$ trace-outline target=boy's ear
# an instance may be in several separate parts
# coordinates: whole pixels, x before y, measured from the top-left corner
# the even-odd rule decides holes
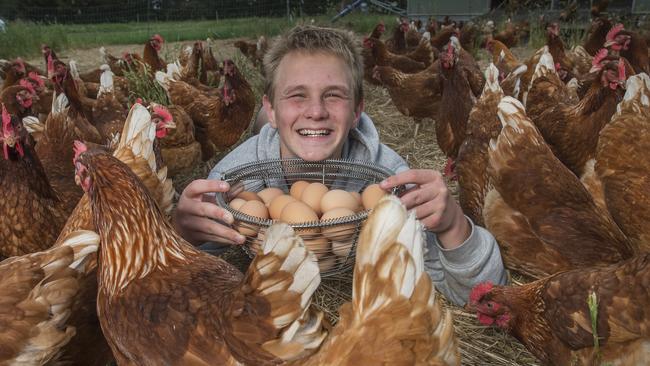
[[[277,124],[275,120],[274,112],[273,107],[270,100],[266,94],[265,94],[262,99],[263,107],[270,125],[272,127],[277,129]]]
[[[358,104],[356,108],[355,109],[355,115],[354,122],[352,126],[352,128],[356,128],[358,125],[362,114],[364,110],[364,100],[362,99]]]

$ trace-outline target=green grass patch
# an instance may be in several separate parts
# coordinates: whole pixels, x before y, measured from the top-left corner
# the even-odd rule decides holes
[[[31,58],[40,55],[40,45],[45,43],[58,50],[92,48],[104,45],[134,44],[143,43],[154,33],[161,34],[167,42],[184,41],[211,38],[215,39],[246,38],[256,38],[261,35],[274,36],[298,23],[310,23],[348,28],[359,33],[369,33],[378,22],[383,20],[390,31],[395,21],[395,16],[378,14],[350,14],[332,25],[329,21],[332,17],[328,15],[313,17],[297,18],[291,21],[285,18],[249,18],[214,20],[171,22],[142,22],[91,24],[58,24],[46,25],[38,23],[17,21],[8,23],[6,33],[0,33],[0,58],[8,59],[19,57]]]

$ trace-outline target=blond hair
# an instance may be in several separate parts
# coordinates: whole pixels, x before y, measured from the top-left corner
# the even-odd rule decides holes
[[[265,93],[273,104],[277,70],[280,63],[285,56],[293,52],[321,52],[340,57],[349,68],[351,77],[351,87],[354,93],[355,106],[359,104],[363,97],[363,62],[359,44],[352,32],[337,29],[304,25],[298,25],[277,38],[264,57],[263,63],[265,75]]]

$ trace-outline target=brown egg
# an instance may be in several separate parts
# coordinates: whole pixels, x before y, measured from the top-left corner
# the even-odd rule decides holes
[[[353,191],[352,192],[348,192],[357,200],[358,205],[356,210],[355,208],[355,212],[359,212],[359,211],[363,210],[363,206],[362,202],[361,195],[359,192]]]
[[[289,195],[283,194],[285,195],[278,196],[273,199],[269,205],[269,213],[271,218],[275,220],[281,219],[280,218],[282,211],[287,204],[291,202],[297,202],[297,199]]]
[[[239,198],[235,198],[229,202],[230,207],[236,210],[239,210],[247,201],[243,199]]]
[[[319,268],[321,273],[326,272],[333,269],[336,266],[337,262],[337,257],[333,255],[329,255],[331,256],[325,256],[321,258],[319,258],[318,262]]]
[[[267,188],[260,190],[262,191],[257,192],[257,194],[262,200],[265,204],[268,207],[275,197],[285,194],[284,193],[280,188],[273,187],[269,187]]]
[[[324,236],[331,240],[344,241],[350,237],[354,232],[356,226],[354,223],[349,223],[351,224],[338,225],[326,227],[322,227],[321,230]],[[324,213],[321,218],[321,221],[329,220],[347,216],[351,216],[356,213],[350,209],[343,207],[335,208]]]
[[[263,203],[259,201],[251,200],[242,205],[239,210],[240,211],[245,214],[262,219],[268,219],[268,212],[266,207]],[[242,223],[239,224],[238,227],[239,232],[243,235],[250,236],[257,236],[258,228]]]
[[[348,192],[343,190],[338,189],[334,189],[325,193],[321,198],[320,207],[323,213],[330,211],[336,208],[345,208],[349,209],[353,211],[358,207],[358,203],[355,197]]]
[[[330,242],[326,238],[322,237],[317,234],[303,234],[301,235],[301,231],[298,231],[298,234],[302,237],[306,247],[318,257],[316,258],[320,258],[327,255],[331,255],[331,246]]]
[[[293,201],[285,205],[281,213],[279,220],[290,224],[297,223],[302,223],[314,221],[318,221],[318,217],[311,207],[305,203],[300,201]],[[317,230],[319,228],[314,228]]]
[[[290,195],[296,199],[299,200],[304,190],[309,184],[309,182],[305,181],[295,181],[297,182],[293,183],[290,189]]]
[[[372,209],[378,203],[381,198],[387,194],[387,192],[380,188],[378,184],[371,184],[365,188],[361,195],[363,205],[366,210]]]
[[[335,255],[346,258],[349,254],[352,248],[352,244],[353,244],[351,240],[347,240],[349,241],[332,241],[331,243],[332,247],[332,251]]]
[[[322,214],[321,206],[320,205],[322,197],[328,192],[328,188],[323,184],[319,182],[315,182],[308,185],[303,191],[300,200],[310,206],[314,212],[318,215]]]
[[[255,192],[245,191],[241,191],[236,197],[236,198],[240,198],[246,200],[246,201],[257,200],[255,201],[263,202],[263,201]]]

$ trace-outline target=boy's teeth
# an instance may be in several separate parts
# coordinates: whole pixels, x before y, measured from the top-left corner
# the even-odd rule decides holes
[[[326,130],[317,130],[305,129],[301,129],[298,133],[304,136],[315,136],[328,135],[330,131]]]

